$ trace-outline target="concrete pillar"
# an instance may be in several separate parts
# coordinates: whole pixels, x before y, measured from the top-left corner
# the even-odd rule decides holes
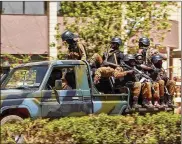
[[[122,7],[121,5],[122,10],[121,17],[122,17],[122,21],[121,30],[122,30],[121,35],[121,39],[125,39],[124,38],[126,34],[126,31],[122,31],[124,30],[124,26],[127,25],[127,20],[125,19],[126,13],[126,7],[125,3],[122,3]],[[126,54],[128,53],[127,41],[126,41],[122,44],[124,45],[124,49],[123,53]]]
[[[49,54],[50,60],[58,58],[57,57],[57,42],[55,38],[56,32],[55,27],[57,23],[57,2],[50,1],[49,3],[48,1],[48,9],[49,7],[48,13],[49,23],[48,21],[49,31],[49,44],[54,43],[55,43],[55,46],[49,46]]]
[[[170,66],[170,47],[165,48],[167,49],[167,76],[170,77],[170,68],[169,70]]]

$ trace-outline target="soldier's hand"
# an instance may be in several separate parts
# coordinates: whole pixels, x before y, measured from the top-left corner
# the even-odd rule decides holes
[[[128,72],[127,70],[127,74],[133,74],[135,72],[133,70],[129,70]]]
[[[74,56],[73,55],[73,52],[71,52],[67,55],[70,57]]]

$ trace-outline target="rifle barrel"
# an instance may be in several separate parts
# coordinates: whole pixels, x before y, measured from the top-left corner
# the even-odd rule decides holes
[[[138,73],[147,79],[150,79],[148,80],[153,81],[150,77],[142,72],[136,68],[133,68],[124,63],[121,63],[121,65],[113,64],[115,63],[105,62],[106,64],[117,67],[122,67],[122,66],[127,68],[131,70],[134,70],[134,72]]]

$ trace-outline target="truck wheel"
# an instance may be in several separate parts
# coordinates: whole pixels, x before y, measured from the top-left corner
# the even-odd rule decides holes
[[[5,117],[1,119],[1,125],[2,125],[9,122],[11,123],[19,121],[20,121],[24,120],[19,116],[15,115],[7,115],[9,116],[5,116]],[[24,139],[22,134],[20,135],[15,135],[15,142],[18,144],[20,144],[24,142]]]
[[[20,116],[14,115],[7,115],[9,116],[5,116],[5,117],[1,119],[1,125],[5,124],[6,123],[11,122],[22,121],[23,120]]]

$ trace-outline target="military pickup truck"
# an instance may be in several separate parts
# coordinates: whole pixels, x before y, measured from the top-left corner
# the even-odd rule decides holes
[[[139,109],[132,109],[132,103],[130,99],[130,89],[127,87],[115,87],[113,78],[101,79],[99,84],[95,86],[92,79],[92,72],[89,65],[86,61],[78,60],[55,60],[51,61],[34,62],[30,63],[22,64],[12,69],[10,72],[6,73],[5,78],[1,79],[1,108],[0,115],[1,125],[7,122],[14,121],[19,121],[25,118],[50,118],[50,119],[63,117],[70,116],[82,116],[92,114],[96,114],[105,113],[111,115],[120,115],[133,112],[138,112],[142,113],[151,112],[155,112],[162,111],[156,108],[152,109],[141,108]],[[169,108],[170,109],[163,109],[167,111],[173,110]]]
[[[99,91],[93,84],[92,75],[89,64],[85,61],[77,60],[53,60],[55,61],[50,61],[34,62],[20,65],[11,70],[8,74],[6,78],[2,81],[1,88],[1,112],[0,110],[1,125],[9,121],[20,120],[24,118],[36,118],[40,117],[45,118],[58,118],[68,116],[82,116],[92,114],[96,114],[105,113],[111,115],[120,115],[131,109],[129,104],[130,94],[129,88],[126,87],[120,88],[123,89],[123,93],[117,91],[116,93],[113,92],[105,94],[105,93]]]

